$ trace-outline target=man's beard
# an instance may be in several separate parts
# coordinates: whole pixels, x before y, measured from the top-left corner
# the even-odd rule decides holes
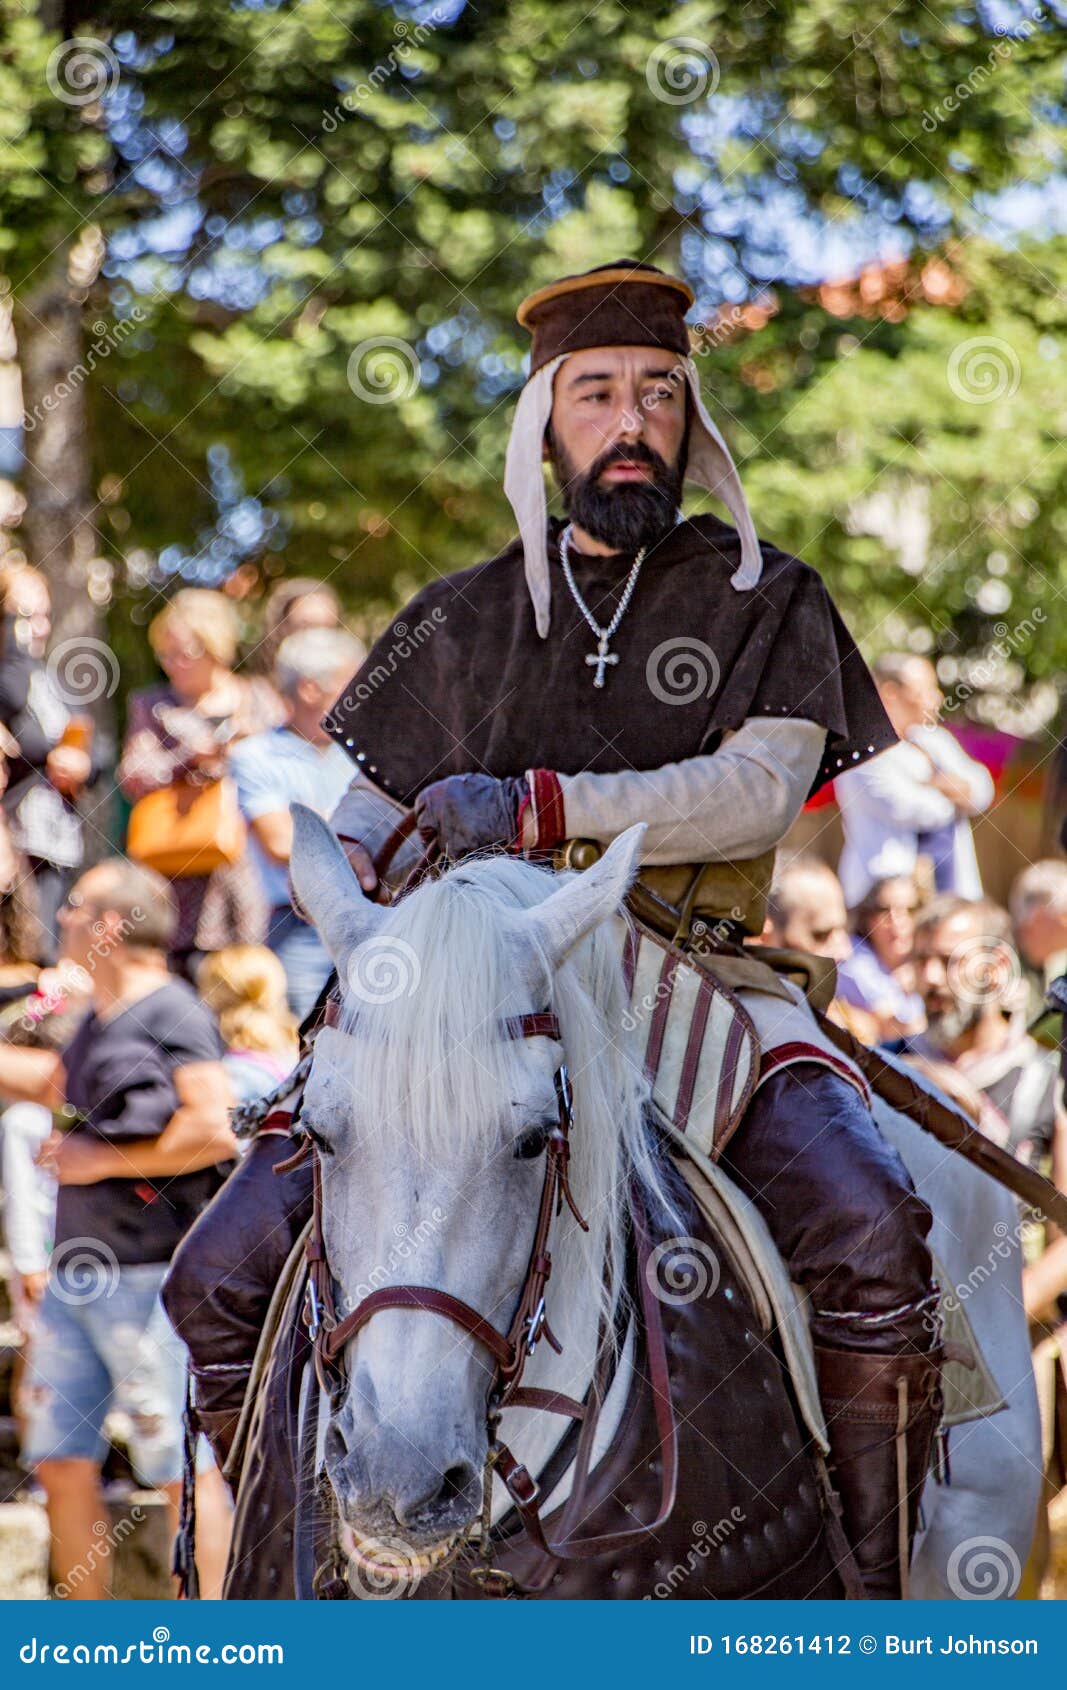
[[[672,467],[643,443],[609,449],[583,474],[577,471],[565,450],[549,431],[549,445],[551,460],[567,517],[590,536],[620,552],[636,552],[640,547],[650,548],[673,529],[682,494],[683,468],[687,452],[687,438],[683,441],[677,464]],[[601,485],[598,478],[611,466],[621,463],[645,464],[652,471],[648,481]]]
[[[938,999],[926,1007],[927,1023],[925,1034],[926,1039],[939,1050],[947,1050],[976,1025],[982,1014],[982,1004]]]

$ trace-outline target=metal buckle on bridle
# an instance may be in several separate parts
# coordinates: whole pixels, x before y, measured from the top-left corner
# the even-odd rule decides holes
[[[307,1322],[309,1337],[313,1343],[317,1340],[322,1328],[321,1312],[313,1276],[307,1280],[306,1297],[308,1308],[308,1318]]]
[[[526,1324],[527,1328],[524,1345],[527,1356],[532,1356],[545,1329],[546,1323],[546,1302],[543,1294],[534,1310],[527,1318]]]

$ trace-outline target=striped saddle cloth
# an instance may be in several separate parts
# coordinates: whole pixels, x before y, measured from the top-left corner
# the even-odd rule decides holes
[[[707,1156],[716,1160],[739,1123],[755,1088],[759,1072],[760,1046],[753,1022],[734,994],[691,957],[631,916],[622,961],[631,1002],[623,1028],[633,1039],[650,1085],[653,1110],[662,1123],[685,1137]]]

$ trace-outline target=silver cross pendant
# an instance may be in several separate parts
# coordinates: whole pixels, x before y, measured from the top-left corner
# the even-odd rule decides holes
[[[597,654],[590,654],[586,656],[585,661],[587,665],[596,667],[596,673],[593,684],[597,688],[603,688],[605,684],[604,674],[605,666],[617,664],[619,660],[618,654],[609,654],[607,638],[602,636],[598,641]]]

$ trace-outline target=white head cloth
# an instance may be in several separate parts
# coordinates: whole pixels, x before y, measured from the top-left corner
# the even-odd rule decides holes
[[[518,400],[506,455],[504,489],[514,511],[524,549],[525,574],[540,637],[545,638],[549,630],[551,585],[547,555],[547,505],[542,464],[543,437],[551,414],[554,375],[569,354],[562,354],[540,368],[526,384]],[[740,592],[757,586],[763,569],[760,545],[737,470],[723,438],[702,402],[695,363],[690,356],[681,361],[692,400],[692,415],[685,478],[706,488],[725,503],[739,532],[742,562],[731,578],[731,585]]]

